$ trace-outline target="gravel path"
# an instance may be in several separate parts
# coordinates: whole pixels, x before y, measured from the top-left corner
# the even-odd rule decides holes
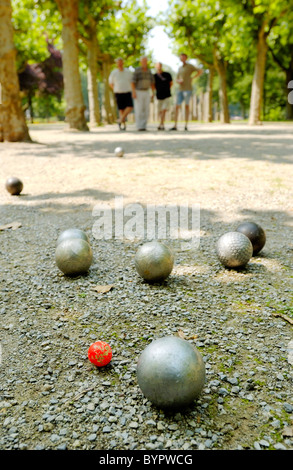
[[[87,133],[77,133],[66,130],[63,125],[31,125],[32,144],[0,144],[0,204],[0,226],[19,221],[21,228],[0,230],[0,415],[1,419],[0,448],[4,450],[17,449],[192,450],[293,449],[293,337],[292,260],[293,140],[292,125],[272,124],[254,128],[239,124],[226,126],[193,124],[188,132],[160,133],[150,126],[149,132],[118,132],[115,126],[106,126]],[[164,283],[151,285],[142,281],[135,271],[133,259],[141,240],[99,240],[91,233],[95,220],[93,208],[102,204],[114,205],[116,196],[123,197],[124,204],[187,206],[193,204],[200,204],[200,247],[194,250],[183,250],[179,240],[168,240],[176,259],[172,274]],[[199,399],[187,409],[174,412],[157,409],[142,394],[136,381],[136,364],[139,355],[152,340],[167,335],[179,334],[196,346],[204,358],[206,369],[206,383]],[[215,245],[221,234],[235,229],[242,220],[254,220],[266,230],[267,240],[264,249],[241,270],[230,270],[223,267],[216,258]],[[57,237],[63,229],[75,226],[88,232],[94,254],[94,260],[88,275],[68,279],[57,269],[54,258]],[[105,368],[96,368],[87,360],[88,345],[99,339],[106,341],[112,346],[113,359]],[[4,187],[5,179],[12,175],[20,177],[25,185],[21,196],[9,196]],[[102,294],[93,289],[99,285],[114,285],[110,291]],[[121,144],[126,152],[123,158],[116,157],[113,150]]]

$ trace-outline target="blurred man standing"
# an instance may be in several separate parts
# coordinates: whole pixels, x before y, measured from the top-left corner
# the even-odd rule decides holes
[[[187,126],[189,117],[189,105],[192,94],[192,80],[198,76],[202,74],[202,71],[191,64],[187,62],[187,56],[184,52],[179,56],[182,64],[178,71],[177,78],[176,80],[179,85],[179,91],[177,92],[177,96],[175,114],[175,120],[174,127],[169,130],[177,130],[177,125],[179,110],[184,100],[185,102],[185,130],[188,130]],[[192,75],[197,72],[195,76]]]
[[[124,68],[124,63],[122,58],[118,58],[116,61],[117,68],[112,71],[109,77],[109,84],[114,92],[117,105],[119,112],[119,116],[118,125],[121,130],[126,130],[126,124],[125,122],[128,115],[133,109],[133,103],[131,94],[132,90],[131,86],[132,74],[130,70]]]
[[[158,111],[160,119],[160,123],[158,129],[159,130],[164,130],[164,125],[166,113],[170,106],[171,89],[172,83],[172,77],[170,73],[162,70],[162,64],[159,62],[155,64],[156,70],[156,74],[154,75],[155,81],[156,94],[158,106]]]
[[[151,98],[153,101],[153,94],[155,87],[154,81],[154,77],[151,71],[148,67],[148,60],[146,56],[145,56],[140,59],[141,66],[135,69],[132,79],[132,96],[135,101],[135,117],[137,130],[142,131],[146,130],[149,114],[150,104]],[[150,88],[152,91],[152,96],[150,96]]]

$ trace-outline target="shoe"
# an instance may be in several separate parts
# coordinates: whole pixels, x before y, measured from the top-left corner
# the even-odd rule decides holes
[[[137,129],[140,131],[146,131],[146,128],[140,128],[142,129]]]
[[[171,131],[177,131],[177,127],[175,125],[173,128],[169,129]]]
[[[164,126],[158,126],[157,130],[165,130]]]
[[[127,123],[123,122],[121,124],[121,130],[126,131],[126,124]],[[123,123],[123,128],[122,126]]]
[[[188,129],[186,125],[185,127],[185,131],[188,131]]]

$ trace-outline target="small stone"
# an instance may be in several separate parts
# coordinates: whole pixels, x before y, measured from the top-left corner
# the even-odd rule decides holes
[[[287,449],[284,445],[280,443],[275,443],[273,447],[277,450],[287,450]]]
[[[293,413],[293,405],[292,405],[288,403],[284,403],[283,407],[286,412],[289,413]]]
[[[103,433],[110,433],[111,431],[111,427],[109,426],[104,426],[102,430]]]
[[[139,426],[138,422],[134,421],[133,421],[129,423],[129,427],[132,428],[138,428]]]
[[[160,430],[164,430],[165,428],[165,424],[163,422],[159,421],[157,424],[157,429]]]

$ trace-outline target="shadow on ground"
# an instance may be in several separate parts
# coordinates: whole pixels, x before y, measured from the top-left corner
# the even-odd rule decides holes
[[[97,158],[102,159],[115,158],[114,151],[115,147],[120,145],[124,148],[125,154],[124,158],[152,158],[157,157],[169,159],[178,159],[215,160],[231,158],[291,164],[293,160],[293,136],[291,126],[283,126],[279,128],[261,126],[256,128],[247,126],[237,127],[224,126],[215,128],[198,126],[187,132],[178,131],[175,136],[173,132],[159,132],[153,129],[143,134],[131,129],[128,133],[120,133],[110,126],[93,130],[89,133],[85,132],[78,133],[64,130],[64,128],[39,126],[33,128],[36,137],[39,130],[57,133],[55,142],[49,143],[38,141],[38,157],[55,158],[68,154],[75,154],[76,158]],[[63,133],[72,133],[72,140],[62,140]],[[30,146],[21,150],[24,155],[30,153]]]

